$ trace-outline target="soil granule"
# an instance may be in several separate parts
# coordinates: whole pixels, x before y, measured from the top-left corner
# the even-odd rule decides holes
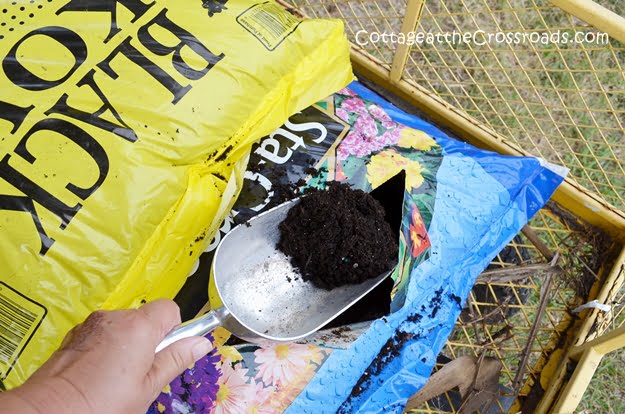
[[[370,195],[360,190],[353,190],[347,184],[330,183],[327,190],[310,189],[297,206],[292,208],[286,218],[280,225],[281,236],[278,246],[280,250],[291,257],[293,265],[297,267],[305,280],[310,281],[320,288],[329,289],[348,284],[357,284],[390,270],[396,264],[398,246],[393,232],[389,224],[385,219],[385,211],[382,205]]]

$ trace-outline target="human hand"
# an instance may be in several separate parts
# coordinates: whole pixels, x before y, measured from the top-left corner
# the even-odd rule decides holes
[[[137,310],[96,311],[83,322],[68,333],[62,345],[40,369],[33,374],[25,384],[0,396],[0,408],[16,407],[20,413],[57,414],[89,413],[94,414],[145,414],[149,406],[167,384],[194,362],[212,350],[211,342],[202,337],[185,338],[172,344],[155,355],[155,348],[169,331],[180,322],[180,313],[176,304],[169,300],[159,300],[145,304]]]

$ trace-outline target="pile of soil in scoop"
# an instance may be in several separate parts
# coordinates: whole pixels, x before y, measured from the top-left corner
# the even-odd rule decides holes
[[[396,264],[398,246],[393,232],[389,224],[385,219],[385,210],[379,202],[370,195],[360,190],[353,190],[347,184],[330,183],[327,190],[309,190],[297,206],[293,207],[280,225],[281,236],[278,246],[280,250],[291,257],[293,265],[297,267],[305,280],[310,281],[320,288],[329,289],[348,284],[356,284],[377,276],[389,270]]]

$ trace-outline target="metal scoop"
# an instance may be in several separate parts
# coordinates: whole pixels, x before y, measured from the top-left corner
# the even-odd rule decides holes
[[[225,236],[215,252],[213,263],[213,277],[221,303],[211,303],[213,309],[206,314],[184,323],[173,329],[156,348],[157,352],[177,340],[191,336],[204,335],[220,325],[236,336],[249,342],[276,341],[294,341],[305,337],[315,332],[339,315],[378,285],[391,274],[392,270],[357,285],[347,285],[329,290],[317,288],[311,283],[303,280],[299,273],[291,264],[288,257],[278,250],[277,246],[280,236],[279,225],[286,217],[290,209],[299,203],[299,198],[275,207],[236,227]]]

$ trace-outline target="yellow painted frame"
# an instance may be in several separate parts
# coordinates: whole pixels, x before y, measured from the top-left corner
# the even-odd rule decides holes
[[[603,356],[620,348],[625,347],[625,325],[618,328],[613,331],[581,345],[571,348],[568,357],[574,361],[578,361],[577,367],[570,378],[550,412],[558,414],[563,414],[574,413],[600,362]]]

